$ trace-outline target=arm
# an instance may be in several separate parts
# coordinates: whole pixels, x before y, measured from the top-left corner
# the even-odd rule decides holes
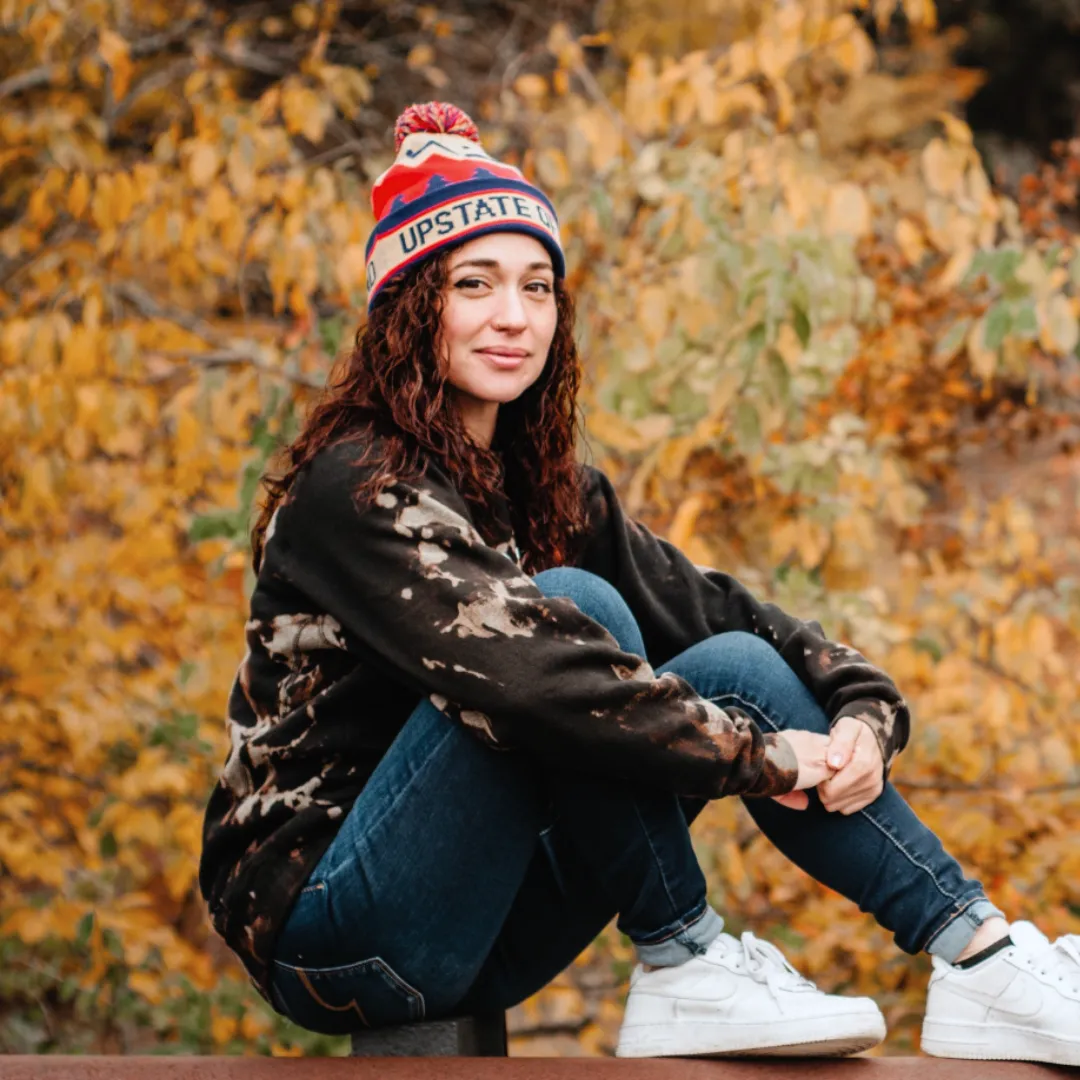
[[[747,715],[717,708],[675,676],[656,677],[645,660],[622,651],[608,632],[566,600],[545,598],[517,565],[482,542],[457,494],[435,469],[416,486],[396,483],[369,508],[357,510],[352,498],[359,476],[341,447],[321,455],[296,482],[292,500],[280,510],[271,542],[279,571],[341,624],[347,647],[370,663],[384,666],[495,747],[522,747],[546,759],[703,797],[740,793],[768,795],[790,792],[796,783],[798,765],[791,747],[780,737],[763,734]]]
[[[834,724],[843,717],[856,717],[870,728],[878,742],[887,769],[909,739],[909,712],[894,682],[851,647],[827,640],[819,624],[795,619],[776,606],[758,601],[734,578],[718,571],[698,569],[676,548],[625,516],[609,479],[596,469],[588,469],[590,539],[577,565],[609,580],[626,600],[641,627],[649,656],[661,663],[712,635],[729,631],[749,631],[772,645],[810,690]]]

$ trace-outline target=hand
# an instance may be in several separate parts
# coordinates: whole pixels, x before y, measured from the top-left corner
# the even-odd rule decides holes
[[[871,803],[882,793],[884,786],[884,764],[879,744],[868,726],[857,718],[848,716],[840,718],[833,726],[829,740],[827,756],[828,763],[833,772],[832,776],[818,787],[818,794],[826,810],[847,815],[854,813]]]
[[[810,803],[805,789],[817,787],[833,775],[826,759],[831,737],[804,730],[785,730],[779,734],[790,745],[798,761],[798,776],[795,789],[787,794],[773,797],[779,804],[795,809],[805,809]]]

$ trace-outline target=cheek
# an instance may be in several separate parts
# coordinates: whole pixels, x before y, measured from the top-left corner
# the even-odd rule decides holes
[[[474,304],[467,306],[451,296],[444,307],[441,323],[443,352],[451,362],[464,351],[468,349],[483,321],[481,315],[475,310],[479,305]]]
[[[554,337],[557,326],[558,316],[556,304],[552,302],[545,305],[537,320],[534,322],[533,329],[537,340],[543,347],[541,351],[546,356]]]

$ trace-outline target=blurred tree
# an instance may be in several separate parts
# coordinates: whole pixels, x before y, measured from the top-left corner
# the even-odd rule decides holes
[[[725,566],[796,612],[817,617],[891,670],[914,702],[917,734],[896,775],[921,812],[1014,915],[1036,915],[1050,932],[1078,928],[1080,762],[1076,464],[1080,257],[1067,219],[1080,155],[1067,146],[1010,200],[993,189],[959,112],[983,77],[956,64],[929,2],[906,0],[902,11],[921,47],[907,63],[880,63],[871,35],[893,25],[894,4],[725,0],[659,9],[648,0],[563,5],[345,2],[214,5],[196,0],[132,0],[122,5],[0,0],[0,591],[0,1051],[107,1050],[317,1052],[342,1046],[293,1029],[263,1007],[209,929],[194,883],[202,805],[224,754],[220,714],[243,643],[250,515],[259,475],[362,318],[368,184],[389,162],[391,116],[408,101],[446,95],[474,108],[489,147],[534,174],[560,206],[589,370],[589,421],[594,448],[631,507],[700,562]],[[882,933],[767,850],[737,805],[713,805],[698,838],[716,902],[732,921],[775,936],[823,984],[875,993],[892,1022],[891,1050],[910,1049],[925,965],[895,956]],[[610,1050],[629,954],[611,931],[565,977],[514,1014],[518,1045],[581,1050]]]

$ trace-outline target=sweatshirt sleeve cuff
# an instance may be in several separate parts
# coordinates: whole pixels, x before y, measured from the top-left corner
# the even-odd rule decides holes
[[[745,794],[755,796],[770,796],[786,794],[795,790],[798,778],[798,759],[789,742],[779,733],[767,733],[763,735],[764,743],[764,754],[762,770],[756,785]]]
[[[872,731],[881,751],[885,777],[888,777],[893,762],[899,751],[897,721],[901,710],[907,711],[902,702],[899,706],[873,699],[862,699],[851,702],[844,706],[831,722],[833,726],[842,717],[854,717],[867,725]]]

